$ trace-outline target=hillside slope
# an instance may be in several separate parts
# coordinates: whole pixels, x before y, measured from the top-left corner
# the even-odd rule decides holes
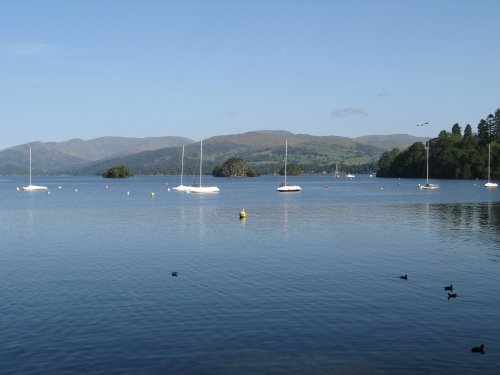
[[[376,160],[386,150],[375,146],[360,143],[350,138],[333,136],[315,136],[303,134],[295,134],[284,131],[256,131],[247,133],[213,137],[203,141],[203,169],[205,173],[210,173],[216,164],[220,164],[232,157],[241,157],[253,167],[264,173],[273,173],[281,168],[284,159],[285,147],[285,140],[288,140],[289,150],[289,162],[304,165],[328,166],[336,163],[355,164]],[[89,165],[77,171],[77,174],[97,174],[113,165],[123,164],[132,169],[135,174],[180,174],[181,158],[181,147],[171,147],[108,160]],[[196,174],[199,167],[199,142],[185,146],[184,170],[186,174]]]
[[[178,146],[184,144],[194,142],[188,138],[178,137],[125,138],[121,137],[102,137],[86,141],[79,139],[74,139],[63,142],[34,142],[5,149],[0,152],[0,173],[6,174],[17,169],[27,171],[29,163],[29,148],[32,147],[33,172],[38,173],[52,173],[57,171],[77,169],[92,162],[137,153],[144,151]]]
[[[63,142],[33,142],[0,151],[0,174],[27,174],[29,162],[29,146],[33,150],[33,173],[38,174],[61,174],[90,175],[99,174],[113,165],[125,165],[136,174],[180,174],[181,156],[181,146],[186,144],[184,161],[186,174],[197,174],[199,167],[199,143],[187,138],[178,137],[129,138],[119,137],[104,137],[85,141],[78,138]],[[305,166],[326,168],[336,164],[351,165],[377,161],[382,153],[395,147],[404,149],[415,142],[424,139],[407,135],[376,135],[354,138],[334,136],[317,136],[280,131],[261,130],[237,134],[215,136],[204,140],[203,170],[209,174],[216,164],[220,164],[232,157],[240,157],[246,160],[250,166],[264,173],[274,173],[282,167],[284,156],[285,140],[289,141],[289,162]]]
[[[368,135],[355,138],[357,142],[382,148],[387,150],[391,150],[395,148],[398,148],[402,150],[407,148],[416,142],[420,142],[425,143],[430,137],[417,137],[406,134],[395,134],[393,135]]]

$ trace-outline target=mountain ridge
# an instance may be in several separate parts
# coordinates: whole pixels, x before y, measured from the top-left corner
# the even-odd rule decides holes
[[[71,169],[83,166],[90,163],[149,150],[177,146],[195,141],[188,138],[167,136],[161,137],[132,138],[107,136],[93,139],[86,141],[76,138],[60,142],[44,142],[36,141],[8,148],[0,151],[0,173],[5,174],[1,168],[1,164],[23,169],[29,164],[29,149],[31,146],[33,153],[33,169],[39,173],[51,173],[57,170]]]
[[[61,142],[33,142],[8,148],[0,151],[0,174],[18,174],[27,171],[29,160],[29,147],[33,148],[33,172],[41,174],[99,174],[113,165],[122,164],[132,169],[135,174],[178,174],[181,161],[181,146],[186,145],[185,170],[189,173],[199,169],[199,142],[183,137],[162,137],[130,138],[109,136],[92,139],[86,141],[76,138]],[[230,157],[241,157],[262,171],[273,171],[281,165],[283,161],[285,139],[289,142],[289,162],[304,165],[313,165],[325,166],[334,163],[357,164],[377,160],[383,152],[391,149],[395,146],[403,150],[415,142],[428,139],[409,135],[376,135],[353,138],[337,136],[317,136],[306,134],[296,134],[282,130],[262,130],[235,134],[213,136],[204,140],[204,171],[209,173],[214,166],[222,163]]]

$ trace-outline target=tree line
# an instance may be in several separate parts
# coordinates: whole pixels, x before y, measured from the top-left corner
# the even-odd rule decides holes
[[[500,179],[500,108],[492,114],[488,115],[485,119],[481,119],[477,127],[477,133],[473,133],[471,125],[467,123],[462,135],[462,128],[458,123],[454,124],[450,132],[444,130],[439,133],[438,137],[430,139],[427,143],[429,147],[429,177],[445,179],[472,179],[476,178],[483,179],[487,178],[488,160],[488,145],[491,145],[491,179]],[[383,153],[378,162],[377,177],[425,178],[426,174],[426,146],[421,142],[416,142],[406,150],[402,151],[396,148],[391,151]]]

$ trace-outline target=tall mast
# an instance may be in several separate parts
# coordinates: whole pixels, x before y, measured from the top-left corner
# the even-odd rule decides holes
[[[287,184],[286,180],[287,174],[287,141],[286,139],[285,155],[285,162],[284,177],[284,181],[286,187]]]
[[[32,181],[31,177],[32,173],[32,169],[31,160],[32,160],[31,153],[31,148],[30,146],[29,159],[29,183],[30,187],[32,185]]]
[[[201,183],[202,167],[202,153],[203,155],[202,148],[202,140],[200,143],[200,170],[199,185],[201,188]]]
[[[487,146],[489,146],[488,159],[488,182],[490,182],[490,157],[491,147],[491,143]]]
[[[427,185],[429,182],[429,153],[430,143],[430,139],[427,144],[427,159],[426,157],[427,161],[426,169],[427,171],[426,170],[427,177],[426,175]]]
[[[182,153],[181,170],[181,184],[180,184],[182,187],[183,183],[183,171],[184,155],[184,144],[182,147]]]

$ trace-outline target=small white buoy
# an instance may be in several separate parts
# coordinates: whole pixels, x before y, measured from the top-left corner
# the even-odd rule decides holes
[[[52,193],[49,191],[47,191],[47,194],[50,195]]]
[[[171,189],[169,188],[167,190],[169,193]]]
[[[76,192],[78,192],[78,189],[76,188],[73,190]]]
[[[62,189],[62,186],[58,186],[59,189]]]
[[[151,197],[155,197],[155,192],[151,192],[150,195]]]
[[[131,192],[127,191],[127,195],[130,195],[130,193]]]

